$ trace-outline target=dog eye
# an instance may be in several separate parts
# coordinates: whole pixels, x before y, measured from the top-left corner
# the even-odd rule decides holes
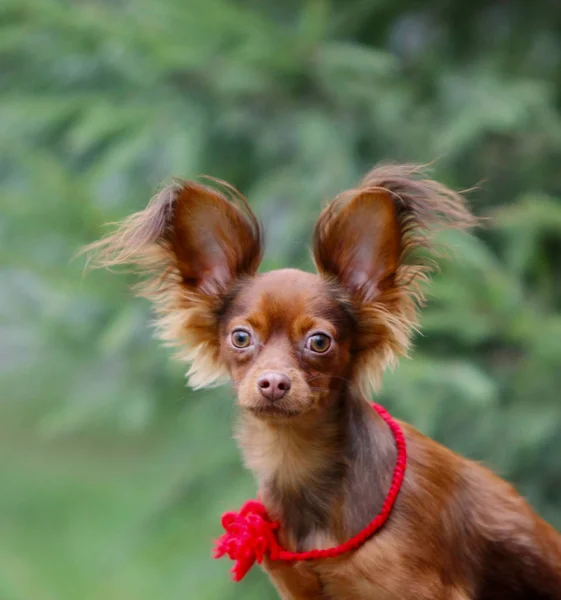
[[[331,339],[328,335],[321,333],[316,333],[308,338],[306,344],[306,348],[316,353],[324,353],[328,351],[331,346]]]
[[[231,334],[231,342],[234,347],[243,349],[248,347],[251,342],[251,336],[249,332],[243,329],[235,329]]]

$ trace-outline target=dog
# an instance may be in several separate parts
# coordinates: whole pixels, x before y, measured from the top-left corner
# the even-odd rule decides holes
[[[382,165],[374,168],[356,188],[342,193],[321,212],[313,233],[313,255],[317,274],[288,268],[258,274],[263,248],[262,228],[243,197],[228,184],[210,186],[179,180],[156,195],[146,209],[125,219],[115,232],[88,247],[95,266],[136,265],[146,276],[136,291],[154,302],[160,338],[178,349],[178,357],[191,365],[187,374],[192,387],[203,388],[230,380],[235,388],[240,415],[237,437],[246,465],[257,479],[259,500],[223,517],[224,532],[216,551],[237,561],[233,574],[239,580],[256,560],[261,563],[283,600],[561,600],[561,536],[535,513],[515,489],[482,466],[459,456],[368,402],[369,392],[379,386],[381,373],[409,351],[431,264],[421,257],[434,249],[431,233],[443,227],[463,229],[477,225],[462,196],[425,176],[422,168],[412,165]]]

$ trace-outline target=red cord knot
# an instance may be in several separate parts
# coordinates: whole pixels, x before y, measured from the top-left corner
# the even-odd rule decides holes
[[[260,564],[267,553],[274,560],[278,555],[279,546],[274,532],[279,526],[278,522],[270,521],[265,508],[261,503],[253,500],[245,503],[238,513],[232,512],[225,513],[222,518],[222,525],[225,532],[216,542],[214,553],[215,559],[226,555],[236,563],[231,570],[233,581],[241,581],[255,563]]]

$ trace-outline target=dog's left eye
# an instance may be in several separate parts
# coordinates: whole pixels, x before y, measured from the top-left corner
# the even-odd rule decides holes
[[[233,346],[241,349],[246,348],[250,345],[251,341],[251,336],[249,332],[243,329],[235,329],[231,334],[231,341]]]
[[[314,352],[319,354],[327,352],[331,346],[331,339],[328,335],[321,333],[316,333],[308,338],[306,344],[306,348]]]

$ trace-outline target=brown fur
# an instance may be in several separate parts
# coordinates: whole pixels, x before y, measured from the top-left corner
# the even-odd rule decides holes
[[[210,188],[182,181],[160,192],[146,209],[124,221],[114,234],[90,246],[97,265],[135,264],[149,275],[139,292],[155,301],[162,338],[180,347],[180,357],[190,363],[190,383],[196,387],[218,383],[227,374],[234,384],[241,413],[237,436],[246,462],[258,481],[259,495],[271,515],[281,521],[280,542],[290,550],[325,548],[342,543],[366,526],[380,509],[391,480],[396,454],[392,433],[366,400],[368,384],[377,385],[383,369],[409,350],[411,334],[417,325],[416,308],[422,299],[419,284],[427,279],[428,268],[416,251],[430,248],[430,233],[440,226],[463,228],[476,224],[460,196],[437,183],[423,179],[418,166],[386,166],[373,169],[358,187],[337,197],[321,214],[314,233],[314,257],[319,275],[289,269],[256,275],[261,255],[261,230],[243,198],[228,188],[235,202]],[[290,564],[269,562],[265,566],[282,599],[288,600],[424,600],[561,600],[561,536],[537,516],[511,487],[484,468],[458,456],[403,423],[409,457],[405,481],[387,525],[359,549],[338,558]],[[259,390],[258,379],[271,370],[281,373],[291,381],[291,389],[273,403]],[[330,343],[325,351],[317,352],[311,344],[315,335]],[[247,345],[236,345],[233,332],[242,330]]]

